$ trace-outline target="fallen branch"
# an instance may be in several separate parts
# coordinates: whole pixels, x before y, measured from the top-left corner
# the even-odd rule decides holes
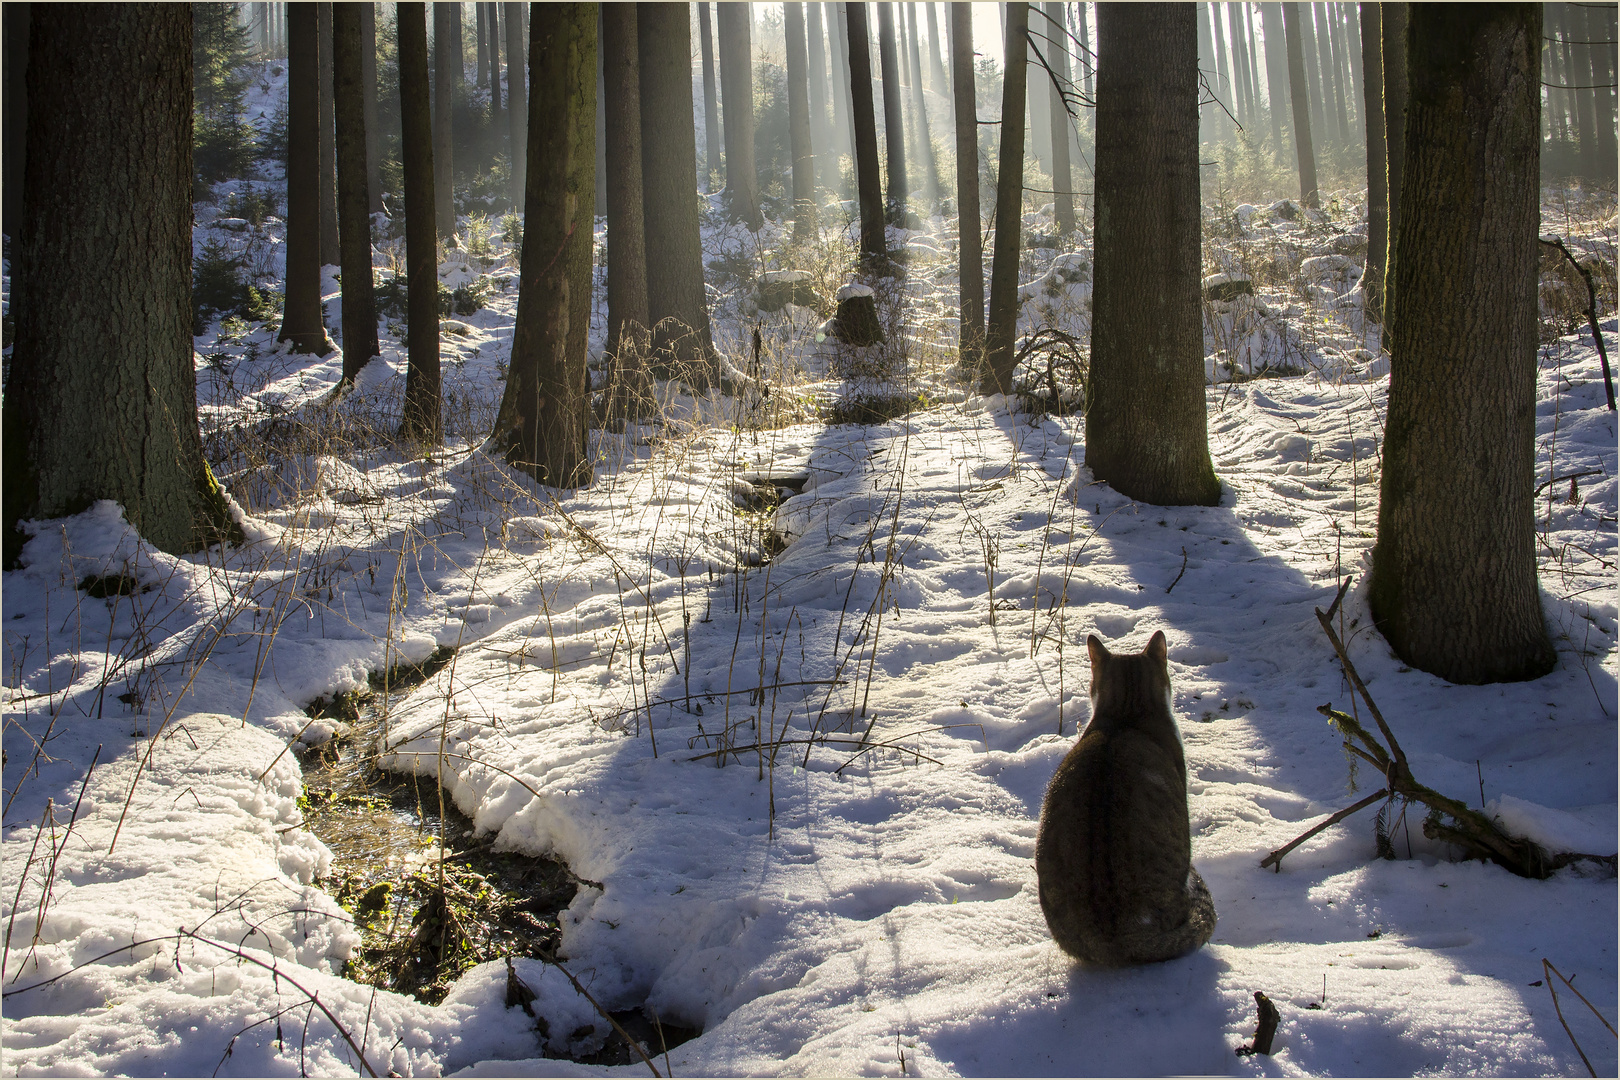
[[[596,1000],[572,974],[556,958],[542,956],[541,959],[557,968],[569,981],[580,995],[584,997],[641,1058],[655,1077],[662,1077],[656,1067],[641,1046]],[[511,977],[516,979],[515,971]]]
[[[1613,1036],[1617,1034],[1615,1029],[1601,1013],[1574,987],[1573,983],[1554,967],[1547,958],[1543,958],[1544,978],[1552,998],[1560,1022],[1589,1072],[1594,1078],[1598,1075],[1576,1039],[1562,1013],[1561,1008],[1553,981],[1554,975],[1591,1010],[1609,1031]]]
[[[1490,860],[1521,876],[1541,879],[1576,861],[1594,861],[1615,870],[1617,856],[1566,852],[1553,854],[1527,838],[1508,836],[1492,818],[1415,780],[1405,755],[1355,668],[1331,622],[1353,580],[1346,577],[1327,613],[1316,609],[1317,618],[1340,659],[1346,678],[1365,702],[1385,741],[1381,743],[1354,717],[1327,704],[1317,708],[1345,738],[1343,749],[1380,769],[1386,782],[1384,790],[1336,813],[1264,859],[1260,867],[1273,866],[1279,873],[1281,858],[1305,840],[1385,796],[1424,804],[1430,811],[1422,825],[1425,837],[1460,845],[1470,857]]]
[[[1585,311],[1593,338],[1600,357],[1609,411],[1616,412],[1616,395],[1605,344],[1599,328],[1596,312],[1596,291],[1591,272],[1574,257],[1561,238],[1555,238],[1551,240],[1541,239],[1540,243],[1557,248],[1581,275],[1587,287],[1588,301]]]

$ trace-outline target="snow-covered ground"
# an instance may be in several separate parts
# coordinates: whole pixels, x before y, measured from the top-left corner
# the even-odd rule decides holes
[[[1259,860],[1353,798],[1341,741],[1316,706],[1352,707],[1351,692],[1314,615],[1354,575],[1343,611],[1351,656],[1423,782],[1556,849],[1612,854],[1616,838],[1616,431],[1589,336],[1558,337],[1541,351],[1537,478],[1558,477],[1536,504],[1543,602],[1558,668],[1535,682],[1464,688],[1402,666],[1370,624],[1361,581],[1374,535],[1386,376],[1345,275],[1295,294],[1254,272],[1257,297],[1210,307],[1211,374],[1288,362],[1306,374],[1209,386],[1209,432],[1224,498],[1211,509],[1138,505],[1090,478],[1080,417],[1033,417],[966,391],[948,368],[954,290],[947,222],[916,237],[910,283],[880,295],[912,365],[890,381],[934,404],[883,425],[798,423],[814,404],[862,386],[805,309],[755,317],[740,286],[718,282],[716,339],[739,355],[757,317],[767,346],[771,404],[673,396],[669,422],[595,435],[596,483],[575,493],[538,488],[478,451],[510,346],[516,281],[444,337],[451,438],[430,456],[408,454],[374,434],[397,404],[405,357],[392,334],[355,395],[333,412],[312,403],[336,381],[340,360],[289,356],[260,328],[198,370],[206,426],[248,427],[270,447],[220,470],[250,519],[244,546],[177,559],[144,545],[110,504],[41,527],[4,585],[4,1072],[89,1074],[602,1073],[557,1057],[599,1046],[606,1027],[554,966],[517,961],[551,1035],[506,1000],[505,962],[480,964],[436,1007],[340,977],[359,936],[326,890],[332,855],[304,826],[294,742],[342,732],[302,711],[316,697],[363,687],[367,673],[453,646],[457,659],[394,708],[378,748],[391,768],[438,775],[477,829],[511,850],[556,855],[586,882],[562,920],[565,963],[606,1009],[640,1008],[704,1033],[653,1060],[670,1074],[1568,1074],[1584,1068],[1543,982],[1546,957],[1612,1021],[1616,1008],[1616,880],[1576,866],[1539,882],[1455,857],[1391,811],[1397,860],[1375,858],[1372,808],[1302,845],[1273,874]],[[1044,786],[1087,718],[1085,635],[1133,650],[1163,629],[1188,765],[1194,861],[1213,892],[1220,920],[1210,945],[1180,961],[1125,971],[1079,967],[1050,941],[1034,892],[1034,832]],[[1033,254],[1025,315],[1083,332],[1090,283],[1050,251]],[[1260,211],[1209,268],[1232,273],[1293,243],[1295,261],[1354,229],[1303,230]],[[1567,991],[1562,1015],[1597,1071],[1615,1073],[1616,1042]],[[771,268],[779,227],[756,240],[710,223],[706,249]],[[1256,990],[1283,1013],[1273,1056],[1235,1056],[1255,1027]],[[738,512],[760,483],[804,484],[770,516]],[[97,574],[132,577],[124,592],[79,587]],[[787,545],[759,566],[767,532]],[[498,244],[484,270],[510,277]]]

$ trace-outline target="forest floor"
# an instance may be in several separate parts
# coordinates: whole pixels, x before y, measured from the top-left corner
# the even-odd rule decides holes
[[[908,276],[877,290],[889,341],[866,351],[819,339],[822,312],[759,313],[753,283],[764,269],[807,269],[824,301],[847,279],[848,231],[795,250],[774,223],[757,236],[705,217],[717,343],[750,380],[738,399],[663,384],[659,419],[592,436],[596,481],[573,493],[538,487],[481,452],[502,387],[517,298],[515,255],[485,220],[440,269],[447,288],[484,285],[486,306],[444,322],[446,445],[403,447],[392,435],[405,369],[397,325],[352,395],[330,406],[342,359],[289,355],[269,322],[211,326],[198,340],[198,391],[210,456],[248,524],[247,544],[176,559],[144,544],[111,503],[37,528],[22,569],[4,575],[4,1072],[424,1074],[937,1074],[1537,1075],[1616,1071],[1616,1040],[1542,965],[1548,959],[1612,1022],[1616,1009],[1616,879],[1582,863],[1535,882],[1422,838],[1421,808],[1387,807],[1382,860],[1371,808],[1304,843],[1271,872],[1260,859],[1379,782],[1355,771],[1318,705],[1360,710],[1314,614],[1353,576],[1337,621],[1351,657],[1422,781],[1555,850],[1612,854],[1616,838],[1617,433],[1593,345],[1550,284],[1537,389],[1537,554],[1557,669],[1535,682],[1469,688],[1404,667],[1370,625],[1362,582],[1374,534],[1388,362],[1358,307],[1360,205],[1344,194],[1316,221],[1283,207],[1211,209],[1206,271],[1246,274],[1256,294],[1207,305],[1209,438],[1223,499],[1208,509],[1139,505],[1090,478],[1081,417],[971,393],[954,367],[954,227],[903,234]],[[1125,971],[1081,967],[1052,943],[1035,897],[1034,832],[1045,784],[1088,716],[1086,634],[1132,650],[1163,629],[1188,765],[1193,854],[1220,914],[1213,942],[1182,960]],[[456,809],[388,862],[479,896],[489,883],[453,868],[472,849],[559,860],[573,895],[547,930],[561,967],[464,934],[459,972],[434,1004],[344,976],[388,893],[366,900],[341,887],[349,870],[308,827],[320,806],[304,782],[307,750],[332,740],[387,770],[438,780]],[[1050,324],[1086,341],[1090,288],[1087,240],[1027,253],[1024,330]],[[279,225],[229,213],[200,205],[197,243],[235,244],[275,281]],[[1614,262],[1614,204],[1595,210],[1550,191],[1543,228]],[[572,976],[606,1012],[644,1012],[649,1064],[585,1065],[611,1034]],[[1282,1010],[1272,1055],[1246,1056],[1259,990]],[[374,677],[428,662],[405,690],[345,715]],[[854,401],[888,416],[871,423],[826,423]],[[664,1051],[657,1024],[701,1033]],[[339,289],[328,277],[329,326],[339,326]]]

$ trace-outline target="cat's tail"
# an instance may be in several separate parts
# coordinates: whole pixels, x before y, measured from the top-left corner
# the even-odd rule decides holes
[[[1111,963],[1135,965],[1166,961],[1186,955],[1200,948],[1211,939],[1217,920],[1213,899],[1204,881],[1195,868],[1190,868],[1187,883],[1189,906],[1188,918],[1183,924],[1169,931],[1158,930],[1126,935],[1111,943]]]

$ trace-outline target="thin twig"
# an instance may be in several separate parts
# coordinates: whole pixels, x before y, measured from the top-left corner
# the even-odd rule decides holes
[[[596,1000],[572,974],[556,958],[542,958],[545,962],[553,965],[567,978],[579,994],[585,997],[601,1016],[608,1021],[613,1028],[639,1055],[655,1077],[662,1077],[655,1066],[641,1046]]]
[[[1261,868],[1272,866],[1279,873],[1282,859],[1297,846],[1326,829],[1389,795],[1389,790],[1384,788],[1356,803],[1331,815],[1323,821],[1286,845],[1270,853],[1260,864]]]

